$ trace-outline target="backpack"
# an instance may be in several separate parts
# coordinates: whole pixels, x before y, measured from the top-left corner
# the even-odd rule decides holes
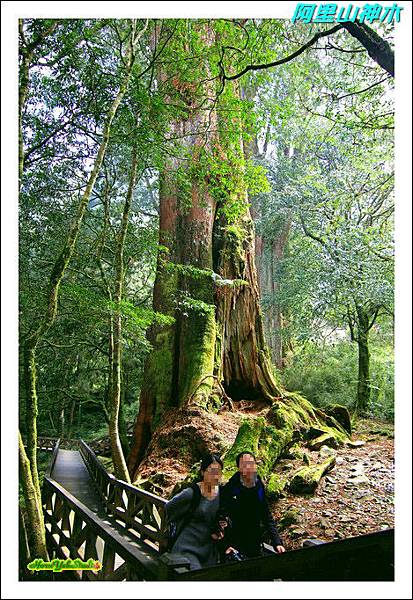
[[[160,553],[170,552],[179,535],[184,528],[190,521],[201,500],[201,491],[197,483],[192,483],[189,487],[194,491],[188,511],[179,521],[167,518],[164,537],[160,545]]]

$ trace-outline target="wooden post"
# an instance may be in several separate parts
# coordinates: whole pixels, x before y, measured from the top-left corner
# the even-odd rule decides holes
[[[169,553],[165,553],[160,557],[159,576],[159,580],[162,581],[174,580],[175,578],[176,569],[190,571],[190,563],[189,559],[181,555],[177,554]]]

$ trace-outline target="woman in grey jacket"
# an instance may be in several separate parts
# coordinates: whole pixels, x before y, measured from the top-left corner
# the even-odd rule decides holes
[[[216,529],[216,517],[219,506],[220,488],[219,484],[222,473],[223,463],[217,455],[208,455],[201,463],[201,481],[197,483],[198,489],[194,486],[186,488],[176,495],[167,503],[165,508],[168,521],[176,521],[179,527],[183,525],[170,551],[172,553],[177,553],[188,558],[193,569],[216,565],[218,561],[218,548],[211,535]]]

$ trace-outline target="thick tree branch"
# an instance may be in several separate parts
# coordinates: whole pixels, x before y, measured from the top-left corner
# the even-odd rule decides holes
[[[374,30],[363,23],[349,22],[343,23],[345,29],[365,47],[370,57],[376,62],[394,78],[394,54],[388,42],[381,38]]]
[[[321,31],[316,34],[305,44],[296,51],[290,55],[274,62],[257,65],[249,65],[243,69],[240,73],[228,77],[222,69],[222,77],[223,81],[228,81],[238,79],[246,73],[253,70],[262,70],[283,64],[292,60],[301,54],[321,38],[332,34],[341,29],[343,25],[339,24],[334,27],[325,31]]]

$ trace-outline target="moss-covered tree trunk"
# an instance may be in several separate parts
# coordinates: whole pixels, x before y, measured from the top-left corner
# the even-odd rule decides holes
[[[125,407],[126,389],[124,379],[122,376],[121,395],[121,400],[119,408],[119,417],[118,421],[119,431],[119,435],[120,443],[122,448],[123,456],[126,457],[128,456],[130,449],[127,432],[127,423],[125,413]]]
[[[195,415],[202,415],[201,420],[208,421],[208,412],[220,407],[220,399],[249,400],[276,407],[280,401],[290,405],[290,410],[273,414],[275,425],[258,427],[254,444],[263,444],[268,451],[264,458],[268,473],[284,447],[291,442],[300,429],[314,424],[321,436],[327,432],[321,429],[322,417],[303,399],[286,394],[277,382],[265,341],[255,261],[254,225],[249,210],[238,85],[225,89],[222,111],[214,102],[208,105],[193,97],[191,91],[199,88],[170,75],[173,86],[181,92],[185,90],[186,114],[171,123],[170,132],[184,147],[184,159],[169,156],[160,175],[160,245],[153,301],[154,310],[173,316],[175,320],[171,326],[153,326],[148,336],[153,347],[146,362],[133,443],[128,459],[128,466],[132,481],[136,481],[144,469],[151,468],[151,452],[157,452],[157,447],[169,448],[169,455],[176,454],[175,444],[182,444],[194,428],[187,450],[194,460],[193,448],[211,448],[211,440],[197,439],[198,428],[187,422]],[[206,98],[216,97],[207,72],[199,77],[205,87],[203,93]],[[209,29],[205,35],[207,45],[215,42]],[[237,437],[234,448],[242,446],[243,435]]]
[[[274,378],[264,338],[254,255],[254,239],[253,224],[248,208],[247,192],[243,176],[245,168],[239,116],[234,119],[238,133],[228,145],[217,137],[218,117],[214,107],[209,110],[194,108],[197,103],[190,95],[191,87],[186,87],[187,117],[171,123],[171,133],[181,140],[192,162],[192,169],[186,170],[187,180],[182,183],[182,163],[176,158],[168,159],[160,178],[160,244],[169,250],[159,253],[153,303],[154,310],[174,316],[174,324],[167,327],[154,326],[149,334],[153,349],[146,362],[139,412],[135,425],[133,446],[127,461],[132,480],[155,430],[168,408],[182,406],[186,401],[206,408],[215,386],[222,397],[222,384],[227,393],[235,399],[265,399],[272,402],[280,393]],[[219,176],[215,176],[211,164],[204,165],[205,154],[214,162],[227,161],[228,179],[219,191]],[[238,206],[238,215],[229,221],[224,206]],[[207,45],[213,43],[211,31],[207,31],[204,38]],[[208,88],[204,90],[205,97],[212,94]],[[175,80],[176,89],[183,86]]]
[[[358,374],[357,391],[354,406],[354,414],[362,414],[367,412],[369,408],[371,392],[370,368],[369,333],[379,314],[380,307],[375,306],[368,303],[363,303],[356,299],[353,306],[347,310],[348,322],[352,341],[357,343],[358,349]]]
[[[148,336],[153,348],[146,361],[143,386],[140,397],[140,408],[134,431],[134,441],[128,460],[128,464],[132,477],[149,443],[153,432],[168,407],[179,406],[195,391],[195,387],[200,384],[197,393],[208,396],[214,380],[205,377],[213,374],[216,330],[214,309],[213,280],[201,271],[212,269],[212,233],[215,211],[215,203],[211,195],[201,189],[197,182],[190,182],[191,205],[187,206],[180,201],[176,180],[178,164],[173,160],[168,162],[160,182],[160,245],[168,250],[159,252],[153,299],[153,310],[175,317],[175,324],[166,326],[153,325]],[[190,125],[196,130],[198,120],[195,114]],[[182,133],[182,129],[176,123],[173,129]]]
[[[31,558],[42,558],[48,561],[48,555],[46,545],[45,530],[42,506],[41,500],[38,495],[38,481],[36,486],[33,480],[31,464],[25,450],[20,432],[19,433],[19,453],[20,475],[20,480],[22,484],[25,500],[25,505],[27,514],[28,528],[27,532],[28,536],[28,542]]]

